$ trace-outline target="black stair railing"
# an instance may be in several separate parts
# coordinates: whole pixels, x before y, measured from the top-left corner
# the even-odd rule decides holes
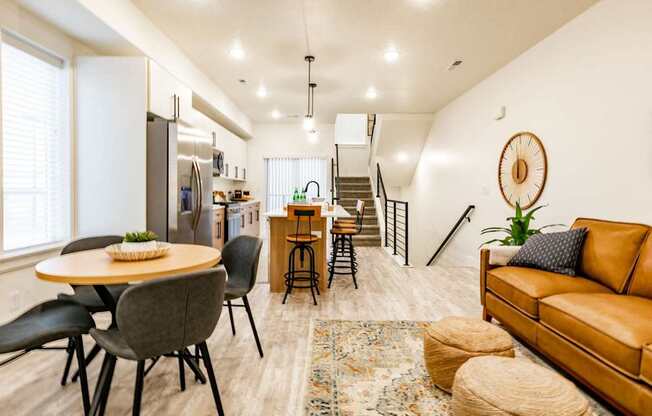
[[[387,198],[387,194],[385,188],[379,163],[377,163],[376,180],[376,197],[380,199],[380,204],[383,210],[385,235],[384,242],[385,247],[390,247],[394,255],[401,255],[404,259],[404,265],[409,265],[409,227],[408,202],[391,199]]]
[[[338,144],[335,144],[336,151],[335,158],[331,158],[331,188],[330,190],[332,199],[331,203],[335,206],[335,201],[339,200],[339,149]]]
[[[469,222],[471,221],[470,214],[475,209],[475,205],[469,205],[457,221],[444,240],[430,259],[427,264],[429,267],[441,253],[459,229],[465,219]]]

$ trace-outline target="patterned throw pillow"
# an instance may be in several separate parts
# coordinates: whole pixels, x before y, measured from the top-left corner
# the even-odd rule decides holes
[[[534,235],[529,238],[515,256],[508,262],[508,266],[513,266],[530,267],[572,276],[576,276],[576,269],[584,240],[587,232],[586,227],[563,232],[543,233]]]

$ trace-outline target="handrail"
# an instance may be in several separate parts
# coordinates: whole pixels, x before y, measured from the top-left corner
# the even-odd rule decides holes
[[[390,247],[390,240],[394,255],[402,254],[404,258],[404,265],[409,266],[409,227],[408,202],[397,200],[387,198],[387,194],[385,188],[379,163],[377,163],[377,175],[376,197],[381,199],[381,206],[383,210],[385,225],[385,247]],[[390,238],[390,227],[391,229],[391,241]]]
[[[367,122],[369,125],[369,121],[372,121],[371,132],[369,132],[369,127],[367,128],[367,132],[370,139],[370,147],[373,142],[373,137],[375,129],[376,124],[377,116],[376,114],[368,114]],[[373,119],[370,119],[369,116],[373,116]]]
[[[429,267],[437,257],[443,250],[459,228],[462,223],[465,219],[469,222],[471,221],[470,215],[471,211],[475,209],[475,205],[469,205],[465,210],[453,227],[444,240],[430,259],[427,264]]]
[[[339,180],[340,176],[339,167],[339,145],[335,143],[335,159],[331,157],[331,188],[330,190],[332,198],[331,202],[334,206],[336,200],[339,200]]]

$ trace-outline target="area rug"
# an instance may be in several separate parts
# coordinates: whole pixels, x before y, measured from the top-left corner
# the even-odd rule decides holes
[[[431,382],[423,361],[423,331],[428,322],[400,321],[371,321],[313,320],[311,351],[304,405],[304,414],[311,416],[391,416],[426,415],[447,416],[452,415],[450,402],[451,396],[435,387]],[[542,361],[523,346],[515,342],[517,355],[545,365]],[[588,396],[595,416],[611,415]]]

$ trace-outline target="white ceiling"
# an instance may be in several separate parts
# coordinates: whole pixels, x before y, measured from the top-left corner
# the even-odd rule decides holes
[[[303,58],[308,52],[316,56],[313,73],[316,83],[315,114],[319,122],[333,123],[337,113],[424,113],[436,111],[596,2],[596,0],[235,0],[131,0],[164,32],[255,121],[269,121],[271,110],[278,109],[285,115],[303,115],[306,110],[306,65]],[[247,55],[243,61],[235,61],[227,54],[235,42],[239,42]],[[391,45],[400,52],[399,60],[392,65],[383,60],[384,50]],[[371,85],[379,92],[375,101],[365,100],[365,92]],[[267,88],[269,95],[262,100],[255,95],[260,84]],[[463,59],[464,63],[452,72],[446,69],[454,59]],[[248,80],[245,86],[237,82],[239,78]]]

